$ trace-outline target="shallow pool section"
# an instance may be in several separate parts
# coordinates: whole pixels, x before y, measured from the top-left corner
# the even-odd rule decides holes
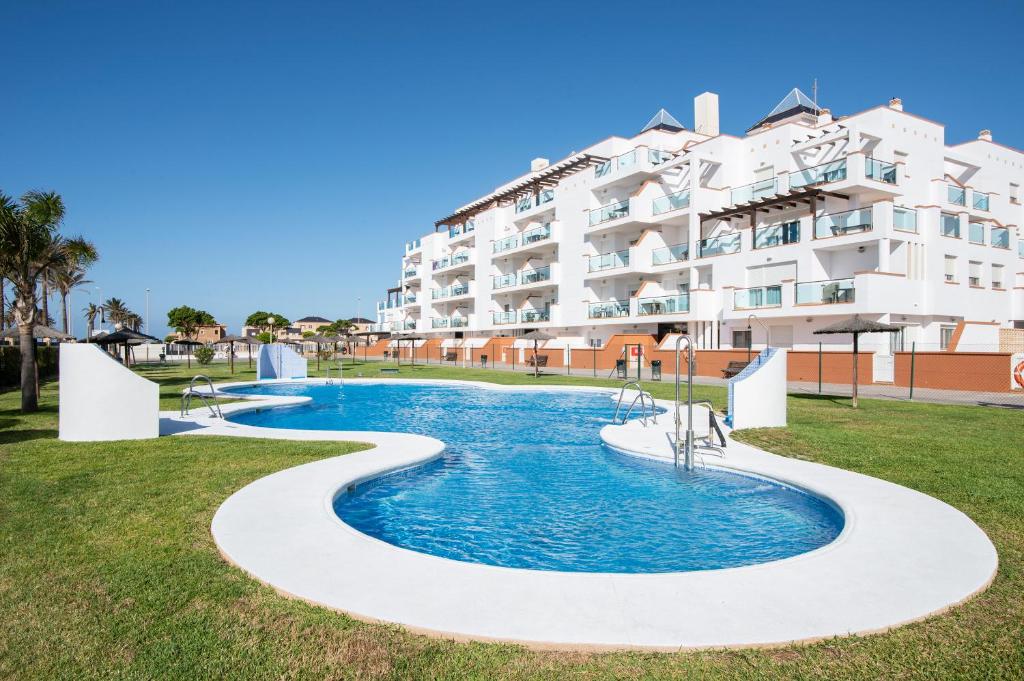
[[[742,566],[773,561],[810,551],[832,541],[842,529],[843,517],[829,502],[775,482],[712,469],[685,473],[666,464],[619,454],[600,444],[599,429],[610,422],[615,406],[607,394],[583,391],[499,391],[468,387],[392,383],[347,385],[295,384],[257,385],[231,389],[235,393],[311,396],[310,405],[237,413],[230,420],[253,426],[315,430],[361,430],[411,432],[433,436],[448,444],[442,459],[370,481],[338,496],[333,509],[344,522],[370,536],[407,549],[461,561],[507,567],[578,572],[641,573],[679,572]]]

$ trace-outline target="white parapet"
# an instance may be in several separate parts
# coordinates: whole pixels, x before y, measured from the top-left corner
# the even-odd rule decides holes
[[[294,351],[291,347],[281,343],[274,343],[261,346],[257,361],[257,379],[305,379],[307,375],[307,360]]]
[[[94,344],[61,344],[60,349],[59,380],[59,439],[67,441],[105,441],[155,438],[159,436],[159,385],[134,373]]]
[[[768,427],[785,427],[787,423],[787,354],[785,349],[768,348],[759,354],[758,358],[729,382],[728,413],[727,423],[734,429]]]

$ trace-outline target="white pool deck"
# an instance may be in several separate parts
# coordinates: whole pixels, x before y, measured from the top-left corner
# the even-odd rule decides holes
[[[832,467],[774,455],[729,439],[726,459],[706,458],[708,464],[783,481],[827,498],[845,513],[845,526],[839,537],[828,546],[784,560],[738,568],[663,574],[570,573],[504,568],[449,560],[393,546],[347,527],[333,512],[332,501],[340,490],[384,473],[423,463],[442,455],[444,443],[421,435],[357,431],[315,431],[252,427],[208,417],[204,408],[183,419],[175,412],[162,413],[162,432],[310,440],[353,440],[376,444],[373,449],[305,464],[267,476],[234,493],[216,512],[212,525],[213,537],[226,560],[282,593],[366,620],[399,623],[414,631],[451,638],[517,642],[539,649],[678,649],[777,645],[883,631],[942,612],[987,588],[999,564],[993,544],[967,516],[941,501],[899,485]],[[672,415],[663,413],[657,425],[605,426],[600,435],[608,444],[627,453],[671,459]],[[267,397],[222,407],[226,416],[246,409],[295,405],[309,398]],[[591,388],[499,385],[459,381],[415,381],[425,383],[473,385],[492,390],[595,390]],[[706,424],[706,411],[697,411],[695,424]]]

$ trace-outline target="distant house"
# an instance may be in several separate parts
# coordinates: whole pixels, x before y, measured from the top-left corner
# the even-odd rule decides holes
[[[370,325],[375,324],[373,320],[368,319],[361,317],[354,317],[347,320],[354,325],[350,332],[353,333],[360,333],[369,331]]]
[[[333,321],[317,316],[308,316],[293,322],[292,326],[297,332],[296,336],[301,337],[306,331],[316,333],[321,326],[330,325]]]
[[[226,325],[220,324],[215,324],[211,325],[205,325],[199,327],[194,339],[201,343],[216,343],[227,335],[227,329]],[[171,334],[179,339],[183,339],[184,335],[180,333]]]

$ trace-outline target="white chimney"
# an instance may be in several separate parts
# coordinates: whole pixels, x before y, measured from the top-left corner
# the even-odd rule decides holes
[[[889,108],[899,111],[903,111],[903,107],[901,98],[894,97],[889,100]]]
[[[549,160],[544,158],[536,158],[531,161],[531,172],[537,172],[543,170],[549,166]]]
[[[819,109],[819,112],[817,118],[817,125],[826,125],[832,123],[833,119],[830,109],[826,108]]]
[[[979,132],[978,139],[991,142],[992,140],[992,134],[990,129],[984,129]]]
[[[718,95],[710,92],[705,92],[694,98],[694,124],[695,132],[710,136],[717,136],[719,133],[719,108]]]

